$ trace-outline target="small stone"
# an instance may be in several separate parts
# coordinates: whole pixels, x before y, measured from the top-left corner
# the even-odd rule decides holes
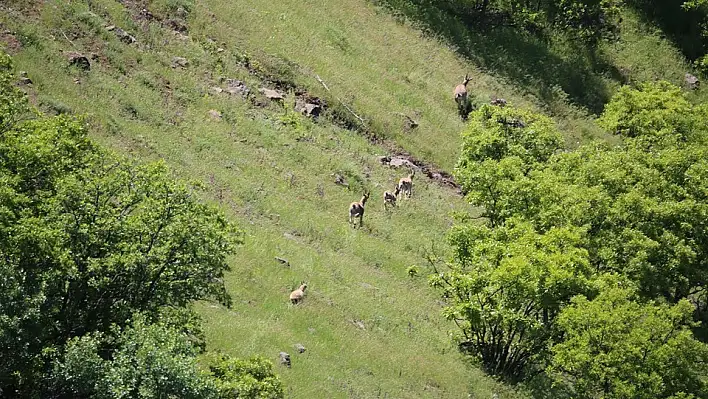
[[[291,362],[290,355],[285,352],[280,352],[279,355],[280,362],[283,366],[284,365],[289,368],[291,367]]]
[[[490,104],[496,106],[503,107],[507,105],[507,101],[503,98],[496,98],[492,100],[491,99]]]
[[[218,87],[212,87],[211,90],[216,93],[218,94],[223,92],[224,90],[222,88]]]
[[[117,37],[123,42],[127,44],[131,44],[136,42],[137,40],[136,38],[128,33],[122,29],[118,27],[117,26],[114,30],[114,31]]]
[[[349,187],[349,185],[345,178],[339,174],[338,173],[334,175],[335,177],[335,184],[340,185],[345,187]]]
[[[110,25],[105,27],[105,29],[108,31],[112,31],[116,29],[116,26],[114,25]]]
[[[365,331],[366,330],[366,326],[364,324],[361,320],[352,320],[352,323],[357,327],[360,329]]]
[[[32,84],[32,80],[28,77],[28,75],[26,71],[20,71],[18,75],[19,75],[19,83],[23,85],[30,85]]]
[[[260,91],[259,92],[263,94],[268,98],[272,100],[283,100],[284,98],[284,94],[276,90],[266,88],[262,88],[258,90]]]
[[[294,345],[295,349],[299,352],[297,353],[303,353],[307,350],[306,349],[303,345],[298,343]]]
[[[90,62],[88,58],[82,54],[77,52],[69,52],[66,54],[70,65],[75,66],[81,69],[88,71],[91,67]]]
[[[231,79],[227,79],[227,87],[225,91],[232,95],[239,95],[245,97],[250,94],[250,90],[245,84],[245,83],[239,80]]]
[[[165,20],[165,25],[172,29],[175,32],[184,33],[188,31],[188,27],[185,23],[180,20],[176,19],[170,19],[166,21]]]
[[[699,88],[700,86],[700,80],[695,76],[689,73],[685,73],[685,81],[687,88],[691,90],[695,90]]]
[[[216,51],[217,53],[221,53],[225,51],[225,49],[220,47],[216,49]]]
[[[189,65],[189,61],[185,58],[184,57],[174,56],[172,59],[172,67],[175,68],[179,67],[181,68],[185,68]]]
[[[213,110],[209,110],[208,113],[210,117],[216,120],[220,120],[222,119],[222,115],[219,111],[212,109]]]
[[[180,18],[186,18],[188,15],[187,11],[182,7],[180,7],[182,6],[178,7],[175,13],[176,16]]]
[[[377,158],[380,163],[383,164],[389,164],[391,160],[392,159],[388,156],[378,156]]]

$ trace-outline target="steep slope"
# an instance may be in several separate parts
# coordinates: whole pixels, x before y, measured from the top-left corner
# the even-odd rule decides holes
[[[583,108],[561,98],[548,102],[532,85],[522,86],[510,75],[490,73],[461,60],[456,52],[363,0],[338,3],[336,7],[325,1],[270,1],[111,0],[34,2],[15,0],[0,10],[1,38],[33,83],[26,89],[44,111],[83,113],[97,142],[144,159],[164,158],[183,178],[191,179],[202,197],[219,205],[247,231],[246,243],[233,260],[227,285],[235,300],[232,310],[200,303],[207,327],[208,345],[241,356],[260,354],[276,361],[279,350],[291,353],[293,368],[278,368],[291,397],[458,397],[522,396],[465,364],[447,335],[455,327],[442,319],[436,296],[426,285],[426,255],[445,255],[444,234],[452,223],[452,212],[476,213],[451,189],[416,174],[413,198],[391,213],[384,212],[380,196],[384,189],[391,189],[408,170],[382,166],[377,157],[400,149],[449,171],[455,165],[462,123],[456,115],[450,91],[468,70],[474,76],[470,87],[478,102],[501,96],[518,105],[553,111],[569,142],[602,135]],[[327,109],[317,123],[292,111],[295,94],[304,91],[327,100]],[[347,226],[347,207],[367,189],[373,190],[362,230]],[[291,306],[286,297],[303,280],[310,285],[303,305]],[[92,64],[89,72],[69,65],[70,51],[86,54]],[[262,85],[288,92],[282,105],[257,92]],[[239,79],[250,89],[250,95],[228,94],[229,79]],[[419,122],[418,128],[405,130],[403,113]],[[337,174],[347,180],[348,188],[334,183]],[[302,355],[294,352],[296,342],[308,348]],[[408,269],[417,264],[420,276],[409,276]],[[274,257],[287,258],[291,266],[281,265]],[[658,48],[670,48],[657,38]],[[641,70],[649,59],[633,67]]]

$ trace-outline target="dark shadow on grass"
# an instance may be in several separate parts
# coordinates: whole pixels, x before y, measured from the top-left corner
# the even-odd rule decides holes
[[[664,0],[660,1],[644,0],[630,0],[627,4],[636,10],[644,22],[659,27],[666,36],[683,54],[687,59],[694,61],[708,51],[708,41],[702,35],[701,23],[708,17],[704,11],[696,10],[684,10],[681,6],[686,0]]]
[[[572,103],[584,107],[593,113],[600,113],[612,94],[601,76],[622,82],[622,74],[612,65],[595,52],[582,45],[563,44],[563,58],[551,50],[551,42],[540,32],[532,32],[511,25],[507,16],[486,13],[482,19],[477,10],[454,6],[454,2],[422,0],[374,0],[376,4],[389,10],[401,19],[410,19],[426,33],[441,38],[451,45],[458,53],[484,69],[507,79],[512,83],[519,86],[519,91],[532,93],[548,106],[566,97]]]

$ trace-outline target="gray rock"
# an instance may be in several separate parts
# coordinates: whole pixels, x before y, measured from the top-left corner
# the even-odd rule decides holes
[[[685,73],[685,79],[686,87],[691,90],[695,90],[699,88],[700,84],[700,80],[695,76],[689,73]]]
[[[407,159],[402,157],[392,157],[389,162],[388,164],[391,166],[396,167],[404,167],[412,169],[419,169],[417,165],[414,164],[414,163]]]
[[[245,84],[245,83],[239,80],[231,79],[227,79],[227,86],[225,91],[232,95],[239,95],[245,97],[250,94],[250,90]]]
[[[172,67],[175,68],[179,67],[181,68],[185,68],[189,65],[189,61],[185,58],[184,57],[174,56],[172,59]]]
[[[496,98],[492,100],[491,99],[490,104],[496,106],[503,107],[507,105],[507,101],[503,98]]]
[[[263,94],[268,98],[272,100],[283,100],[284,98],[284,93],[281,92],[276,90],[266,88],[263,88],[259,89],[259,92]]]
[[[309,117],[318,117],[322,109],[320,105],[315,103],[309,102],[300,98],[296,100],[295,111]]]
[[[30,85],[32,84],[32,80],[28,77],[28,75],[26,71],[20,71],[19,74],[19,83],[23,85]]]
[[[366,327],[362,320],[352,320],[352,323],[357,327],[360,329],[365,331],[366,329]]]
[[[117,37],[123,42],[127,44],[131,44],[136,42],[137,40],[136,38],[128,33],[122,29],[118,27],[115,27],[114,31]]]
[[[294,345],[295,349],[299,352],[297,353],[303,353],[307,350],[306,349],[303,345],[298,343]]]
[[[279,354],[280,364],[284,365],[289,368],[291,367],[291,361],[290,356],[288,353],[284,352],[280,352]]]
[[[188,15],[188,13],[182,6],[178,7],[175,13],[176,16],[183,19],[187,17]]]
[[[222,118],[222,113],[218,111],[213,109],[208,111],[209,116],[213,119],[217,120],[221,120]]]
[[[66,55],[70,65],[75,66],[86,71],[90,70],[91,65],[88,57],[80,53],[76,52],[68,52]]]

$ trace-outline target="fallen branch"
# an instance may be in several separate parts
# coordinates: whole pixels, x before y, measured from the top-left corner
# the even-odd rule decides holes
[[[61,33],[66,40],[75,48],[77,48],[77,47],[74,42],[70,40],[63,30],[60,30]]]
[[[338,97],[335,95],[335,99],[341,104],[345,107],[345,109],[349,112],[356,118],[360,121],[362,125],[366,127],[367,125],[363,118],[358,115],[348,106]],[[331,91],[326,84],[319,76],[320,75],[315,75],[316,80],[330,93],[332,93]]]

